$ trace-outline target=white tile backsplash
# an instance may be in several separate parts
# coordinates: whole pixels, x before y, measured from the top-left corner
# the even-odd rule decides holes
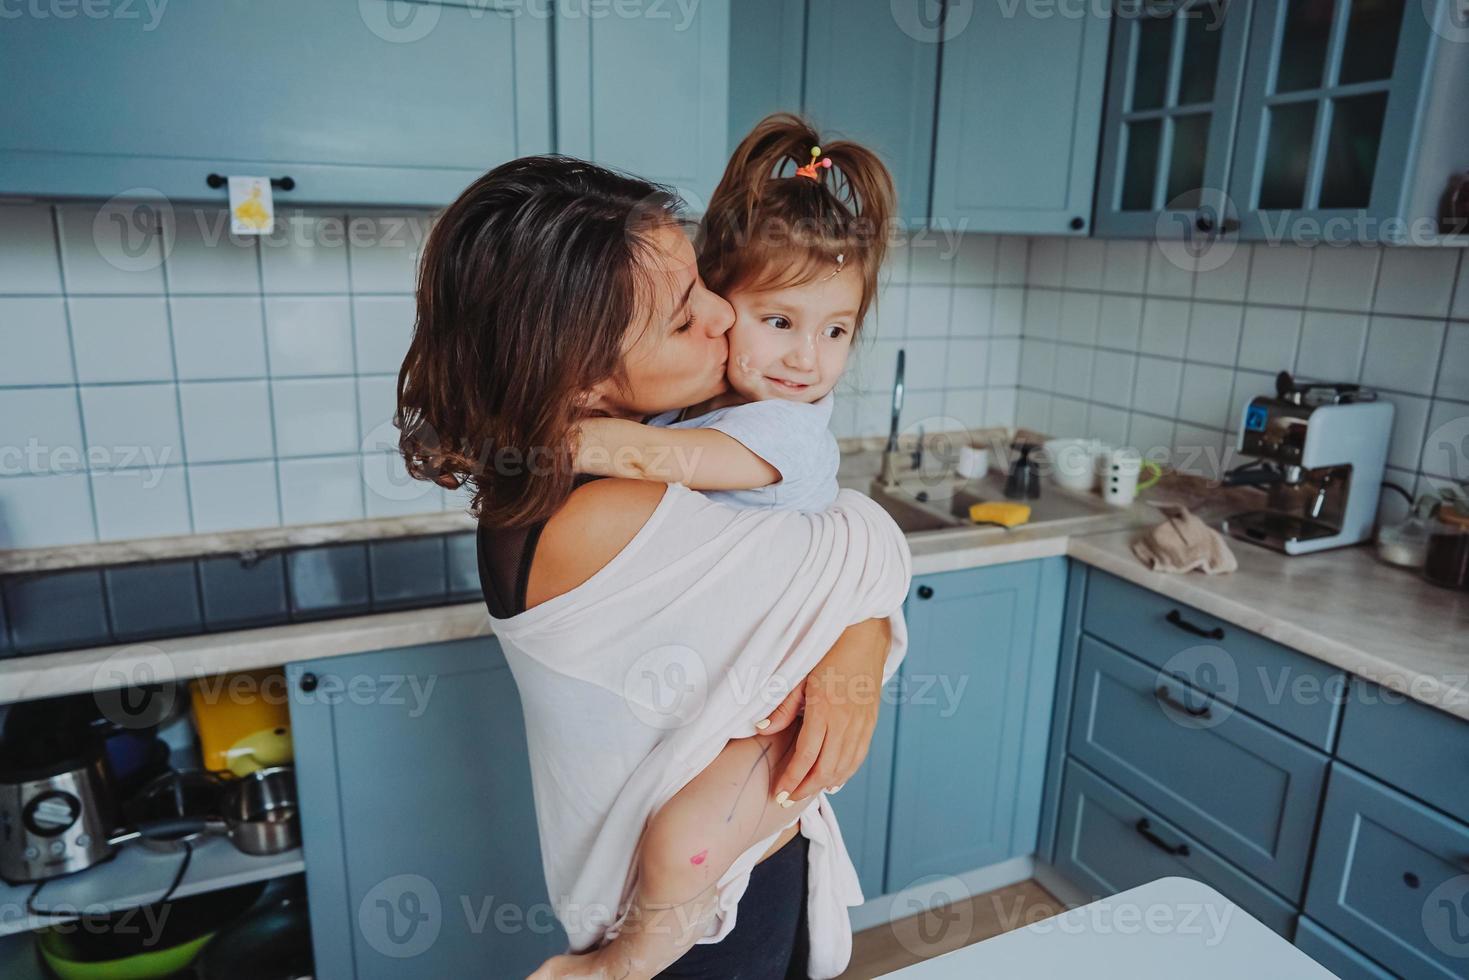
[[[68,302],[78,378],[81,383],[145,381],[170,380],[174,375],[167,305],[162,297],[71,297]]]
[[[72,384],[75,380],[67,323],[65,302],[60,296],[0,296],[0,350],[5,353],[0,359],[0,386]],[[5,261],[0,254],[0,265]]]
[[[353,373],[354,359],[351,308],[347,297],[314,297],[292,296],[266,299],[265,308],[266,335],[271,374],[276,377],[316,376]]]
[[[1086,435],[1116,442],[1124,429],[1126,440],[1160,459],[1212,477],[1232,462],[1241,407],[1251,396],[1273,392],[1275,374],[1283,369],[1309,379],[1355,382],[1374,388],[1398,410],[1389,461],[1412,492],[1426,474],[1469,473],[1462,447],[1469,438],[1469,324],[1451,317],[1469,318],[1469,264],[1461,249],[1241,245],[1226,256],[1210,252],[1210,268],[1192,273],[1149,242],[1110,241],[1101,246],[1101,276],[1093,269],[1097,246],[1032,247],[1030,282],[1021,326],[1025,335],[1016,422],[1061,436]],[[1089,362],[1088,386],[1077,386],[1077,368]],[[1004,333],[1007,322],[996,312],[995,331]],[[1094,340],[1090,329],[1093,303],[1097,311]]]
[[[269,459],[275,456],[269,382],[258,379],[245,381],[218,381],[181,383],[179,389],[184,441],[189,463],[200,463]]]
[[[22,294],[59,294],[62,290],[51,207],[37,204],[0,204],[0,293],[9,295]]]
[[[268,373],[262,305],[260,298],[244,296],[172,296],[169,301],[177,375],[180,380],[193,380],[265,377]]]
[[[152,533],[182,533],[462,507],[464,497],[407,478],[391,453],[397,368],[412,332],[415,265],[431,220],[428,214],[288,212],[289,222],[266,240],[229,238],[220,209],[165,211],[147,202],[0,206],[0,342],[11,356],[0,367],[0,393],[15,390],[25,401],[2,444],[39,437],[74,447],[72,471],[54,476],[0,470],[0,548]],[[841,436],[886,434],[896,351],[907,350],[907,394],[901,429],[934,428],[947,416],[975,426],[1016,424],[1137,444],[1167,457],[1176,439],[1228,448],[1240,399],[1271,388],[1275,371],[1342,369],[1402,406],[1392,463],[1408,474],[1447,466],[1422,451],[1435,432],[1469,417],[1469,324],[1444,318],[1469,319],[1469,276],[1455,251],[1240,245],[1220,266],[1197,272],[1148,241],[969,235],[952,242],[933,235],[893,250],[882,290],[840,389],[832,426]],[[134,477],[126,482],[113,471],[131,445]],[[86,445],[102,447],[104,459],[87,477]],[[168,449],[168,466],[149,456]]]
[[[1302,378],[1321,381],[1353,383],[1359,381],[1369,318],[1363,314],[1350,314],[1308,310],[1303,321],[1296,370]]]

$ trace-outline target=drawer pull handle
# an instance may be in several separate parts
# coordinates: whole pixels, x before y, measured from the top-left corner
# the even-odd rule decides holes
[[[1224,629],[1217,627],[1206,630],[1184,619],[1179,610],[1173,609],[1167,614],[1166,618],[1169,623],[1189,633],[1202,637],[1217,640],[1223,640],[1225,636]]]
[[[1404,873],[1403,878],[1405,884],[1411,889],[1418,889],[1421,885],[1421,879],[1414,873],[1410,871]]]
[[[1144,817],[1137,820],[1134,827],[1138,833],[1155,846],[1169,854],[1184,857],[1190,856],[1191,851],[1188,845],[1184,843],[1173,845],[1168,844],[1152,830],[1149,819]]]
[[[1207,719],[1211,718],[1211,711],[1209,706],[1191,707],[1177,700],[1165,686],[1159,685],[1154,692],[1154,696],[1161,703],[1177,711],[1196,718]]]

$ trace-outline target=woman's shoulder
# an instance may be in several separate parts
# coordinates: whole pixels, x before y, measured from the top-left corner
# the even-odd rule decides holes
[[[546,523],[539,537],[526,590],[526,607],[530,608],[573,589],[589,579],[625,548],[649,520],[668,490],[667,484],[631,479],[603,478],[589,481],[572,492],[565,503]]]

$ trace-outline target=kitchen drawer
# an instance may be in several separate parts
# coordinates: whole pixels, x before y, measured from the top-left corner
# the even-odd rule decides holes
[[[1295,945],[1318,963],[1337,975],[1342,980],[1397,980],[1396,976],[1382,968],[1307,917],[1303,916],[1298,920]]]
[[[1339,762],[1332,769],[1305,909],[1314,920],[1339,935],[1350,936],[1356,948],[1391,971],[1413,978],[1464,978],[1469,971],[1469,828]]]
[[[1337,756],[1355,766],[1469,824],[1469,723],[1436,709],[1360,680],[1356,682],[1345,711]]]
[[[1329,751],[1345,684],[1345,675],[1330,666],[1187,605],[1095,569],[1090,576],[1082,629],[1176,676],[1325,751]]]
[[[1151,810],[1071,758],[1066,762],[1055,865],[1073,883],[1100,898],[1167,876],[1183,876],[1208,883],[1277,933],[1289,938],[1296,912],[1289,904]]]
[[[1325,756],[1266,725],[1175,680],[1161,679],[1155,669],[1088,636],[1081,641],[1069,752],[1208,847],[1294,902],[1301,895],[1327,761]]]

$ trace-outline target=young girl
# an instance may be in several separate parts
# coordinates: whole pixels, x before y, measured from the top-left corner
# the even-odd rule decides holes
[[[728,299],[737,315],[729,337],[728,392],[696,407],[655,417],[647,424],[604,417],[581,424],[576,469],[582,473],[680,483],[732,506],[825,510],[837,495],[838,446],[829,426],[836,386],[875,293],[895,197],[890,175],[874,153],[849,141],[823,145],[809,125],[793,115],[775,114],[761,121],[736,149],[706,211],[699,233],[700,272],[708,287]],[[552,958],[534,978],[653,977],[706,935],[716,905],[719,877],[752,845],[793,825],[816,795],[797,802],[772,790],[798,731],[793,725],[775,733],[736,739],[650,819],[638,848],[636,896],[611,941],[591,953]]]

